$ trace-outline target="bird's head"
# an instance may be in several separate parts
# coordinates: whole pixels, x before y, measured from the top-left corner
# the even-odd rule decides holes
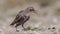
[[[38,15],[38,10],[37,10],[33,7],[27,7],[25,10],[25,14],[31,15],[33,13],[37,14],[38,16],[39,14]]]
[[[28,7],[27,10],[30,12],[32,12],[36,10],[32,7]]]
[[[35,11],[34,7],[30,7],[26,8],[27,13],[28,12],[31,12],[36,13],[36,9]]]

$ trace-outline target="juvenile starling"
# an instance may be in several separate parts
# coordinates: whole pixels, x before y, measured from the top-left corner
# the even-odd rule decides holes
[[[33,7],[28,7],[28,8],[26,8],[25,10],[22,10],[17,14],[16,18],[14,20],[10,25],[12,25],[12,26],[15,25],[16,30],[19,25],[22,25],[23,28],[25,27],[23,25],[24,25],[24,23],[26,23],[29,19],[30,18],[30,13],[37,13],[35,12],[36,10]],[[15,24],[16,24],[16,25]]]

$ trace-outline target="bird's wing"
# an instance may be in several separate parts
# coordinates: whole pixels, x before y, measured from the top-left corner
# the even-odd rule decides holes
[[[22,16],[21,13],[24,11],[21,11],[16,15],[16,19],[15,17],[14,21],[18,21]]]
[[[12,23],[9,25],[13,25],[19,21],[17,20],[21,20],[19,19],[23,16],[19,15],[23,12],[21,10],[16,16],[16,17]]]
[[[30,17],[31,16],[26,16],[26,19],[25,17],[24,22],[28,21]]]

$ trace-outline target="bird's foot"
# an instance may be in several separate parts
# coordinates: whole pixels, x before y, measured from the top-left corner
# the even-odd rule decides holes
[[[16,26],[16,32],[19,32],[19,28],[18,30]]]
[[[19,32],[19,30],[16,30],[16,32]]]

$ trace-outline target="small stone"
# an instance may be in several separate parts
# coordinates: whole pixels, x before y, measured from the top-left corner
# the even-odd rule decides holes
[[[56,29],[54,26],[52,29]]]
[[[51,28],[48,28],[49,31]]]

